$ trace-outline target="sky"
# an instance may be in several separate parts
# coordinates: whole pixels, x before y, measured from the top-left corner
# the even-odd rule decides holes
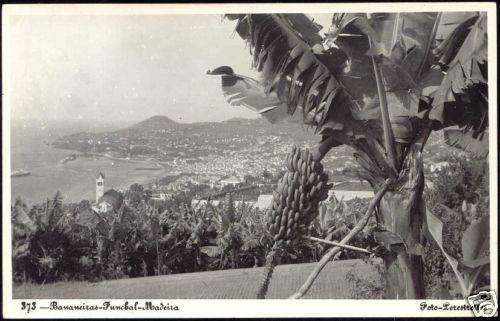
[[[25,15],[11,16],[9,21],[8,46],[10,73],[6,75],[10,85],[11,116],[13,121],[23,120],[54,121],[78,120],[97,122],[118,122],[133,123],[155,115],[165,115],[179,122],[220,121],[235,117],[256,118],[255,113],[242,107],[230,107],[222,95],[219,76],[206,75],[206,71],[222,65],[229,65],[238,73],[256,77],[256,72],[250,68],[251,56],[243,40],[234,32],[235,22],[221,19],[220,15],[60,15]]]

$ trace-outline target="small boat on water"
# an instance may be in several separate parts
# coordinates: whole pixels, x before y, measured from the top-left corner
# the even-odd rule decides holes
[[[11,177],[16,177],[27,176],[31,174],[31,172],[24,170],[16,170],[12,172],[11,173]]]
[[[72,154],[59,161],[63,164],[64,164],[70,161],[75,160],[76,160],[77,157],[76,154]]]

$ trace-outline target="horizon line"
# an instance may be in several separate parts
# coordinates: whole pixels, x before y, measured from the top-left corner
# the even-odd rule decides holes
[[[250,120],[255,120],[263,117],[256,113],[256,117],[247,117],[243,116],[239,117],[232,117],[227,119],[204,121],[189,121],[177,120],[167,115],[162,114],[158,114],[139,119],[125,120],[114,121],[110,120],[94,119],[84,119],[86,118],[78,119],[71,118],[63,119],[51,119],[43,118],[45,119],[35,118],[15,118],[11,117],[10,122],[11,124],[15,123],[26,122],[45,122],[56,123],[60,122],[87,123],[110,124],[123,124],[130,123],[132,124],[139,123],[158,116],[167,118],[173,122],[180,124],[210,123],[217,123],[229,121],[237,119]]]

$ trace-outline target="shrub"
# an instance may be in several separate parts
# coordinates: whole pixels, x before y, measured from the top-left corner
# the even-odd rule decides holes
[[[367,275],[363,275],[353,268],[354,269],[349,270],[346,276],[350,289],[349,298],[356,299],[383,299],[386,291],[386,284],[385,271],[382,262],[372,259],[364,259],[364,261],[374,268],[375,273]]]
[[[462,258],[461,241],[463,233],[473,220],[489,214],[489,176],[487,159],[473,158],[462,152],[455,152],[443,159],[448,165],[436,171],[435,177],[431,178],[434,185],[432,190],[426,189],[424,196],[430,211],[440,218],[444,222],[443,237],[444,250],[455,257]],[[427,297],[447,299],[452,297],[461,299],[461,294],[453,271],[438,247],[435,243],[431,242],[424,250],[425,266],[424,280],[426,284]],[[478,283],[483,284],[489,284],[488,278],[484,278]]]

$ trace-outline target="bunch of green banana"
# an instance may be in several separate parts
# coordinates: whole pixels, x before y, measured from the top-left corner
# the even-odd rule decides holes
[[[310,224],[317,215],[319,203],[328,197],[328,190],[332,187],[328,183],[328,176],[323,170],[323,166],[318,162],[313,160],[309,149],[301,149],[294,145],[286,160],[287,171],[278,183],[278,187],[274,192],[272,206],[268,212],[268,219],[267,226],[268,230],[276,242],[282,239],[287,245],[299,236],[305,234]]]
[[[311,223],[317,215],[319,203],[327,198],[331,184],[327,184],[328,177],[320,163],[312,159],[312,155],[307,148],[302,150],[294,145],[287,157],[286,163],[287,171],[280,180],[277,188],[274,192],[272,205],[267,214],[267,229],[274,239],[274,243],[266,258],[266,263],[261,282],[257,294],[257,298],[261,299],[265,298],[274,268],[280,261],[285,245],[289,245],[300,236],[306,234]]]

